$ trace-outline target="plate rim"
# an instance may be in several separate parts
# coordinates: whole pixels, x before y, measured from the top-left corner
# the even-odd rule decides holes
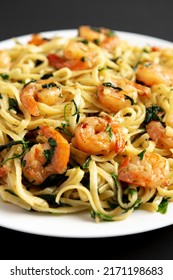
[[[173,41],[168,40],[160,37],[155,37],[150,35],[133,32],[117,30],[113,30],[115,33],[116,34],[123,37],[123,38],[128,37],[130,38],[137,37],[141,38],[143,40],[156,40],[159,44],[173,45]],[[68,35],[66,35],[71,33],[72,35],[76,34],[77,36],[77,29],[73,29],[62,29],[58,30],[54,29],[55,30],[41,31],[36,33],[44,36],[48,36],[52,37],[52,33],[54,35],[58,34],[56,35],[62,34],[68,37],[70,36]],[[27,34],[16,36],[11,37],[4,40],[0,40],[0,46],[6,44],[10,43],[10,41],[13,42],[13,40],[20,40],[24,41],[32,36],[35,33],[27,33]]]

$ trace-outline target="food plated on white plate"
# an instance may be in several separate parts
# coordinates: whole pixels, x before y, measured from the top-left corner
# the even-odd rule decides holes
[[[172,157],[173,147],[172,99],[173,87],[173,53],[171,43],[163,46],[158,44],[145,44],[131,43],[118,33],[107,28],[95,28],[88,26],[81,26],[70,36],[63,36],[63,32],[47,36],[41,33],[30,35],[22,41],[15,39],[12,46],[3,47],[0,52],[0,156],[1,161],[0,172],[0,195],[3,200],[27,210],[34,210],[38,212],[61,214],[65,216],[74,213],[84,212],[97,222],[125,220],[139,210],[161,213],[166,213],[173,199],[173,161]]]

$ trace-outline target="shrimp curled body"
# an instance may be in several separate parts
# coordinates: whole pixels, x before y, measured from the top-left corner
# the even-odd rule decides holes
[[[119,180],[132,184],[144,187],[156,188],[159,186],[167,186],[169,183],[168,177],[169,171],[169,165],[167,159],[158,154],[154,153],[146,152],[142,160],[138,155],[135,155],[131,157],[126,157],[122,163],[120,165],[118,175]]]
[[[75,131],[74,142],[77,147],[78,148],[83,151],[89,154],[98,155],[100,154],[103,155],[110,153],[111,151],[115,151],[116,153],[121,152],[124,150],[125,144],[124,135],[123,137],[122,129],[118,124],[112,121],[109,122],[109,121],[103,118],[99,117],[87,117],[81,122],[80,122]]]
[[[139,64],[136,75],[137,80],[143,83],[148,86],[152,86],[156,84],[164,84],[170,86],[172,86],[173,84],[173,71],[170,69],[164,66],[160,65],[156,63],[152,63],[148,62],[150,63]]]
[[[39,116],[40,112],[38,106],[38,102],[41,102],[50,106],[55,104],[59,102],[62,98],[62,90],[59,84],[56,82],[49,80],[39,80],[35,82],[31,82],[24,86],[20,93],[20,98],[23,105],[28,111],[31,115],[35,116]]]
[[[60,56],[54,53],[52,53],[48,54],[47,59],[48,57],[49,64],[57,69],[62,69],[60,68],[66,67],[72,70],[83,70],[92,68],[94,66],[97,55],[97,46],[90,42],[90,43],[86,45],[82,42],[78,41],[71,41],[65,47],[63,52],[63,56]]]
[[[110,51],[118,45],[120,41],[118,37],[116,36],[112,30],[105,28],[98,28],[94,29],[89,26],[81,26],[79,29],[79,36],[84,39],[90,41],[95,42],[101,47]]]
[[[126,107],[128,107],[132,105],[137,101],[138,94],[141,95],[149,96],[151,92],[150,88],[141,85],[124,78],[120,79],[118,79],[113,81],[113,83],[104,83],[98,86],[97,91],[97,96],[100,103],[104,106],[107,111],[116,113],[117,112]]]
[[[166,134],[166,130],[163,126],[159,121],[151,121],[147,124],[146,129],[148,134],[151,139],[156,143],[156,147],[160,148],[171,149],[173,148],[173,136],[170,136]]]
[[[65,172],[68,164],[70,153],[70,146],[66,139],[57,131],[53,128],[45,125],[39,129],[39,135],[43,137],[46,142],[42,143],[36,144],[32,147],[28,153],[26,153],[23,159],[23,174],[30,182],[34,182],[35,185],[41,184],[49,175],[54,174],[61,174]],[[51,160],[47,165],[46,163],[47,161],[45,152],[51,151],[52,147],[50,143],[49,139],[53,140],[54,145]]]

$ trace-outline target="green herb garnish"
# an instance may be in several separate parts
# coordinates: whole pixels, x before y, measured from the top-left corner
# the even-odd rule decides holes
[[[42,64],[44,62],[41,60],[37,59],[35,62],[35,67],[36,67]]]
[[[125,99],[130,100],[131,104],[132,105],[136,104],[135,103],[134,99],[129,96],[125,94],[124,97],[125,95]]]
[[[114,36],[115,36],[115,31],[111,30],[109,30],[106,35],[111,37]]]
[[[53,75],[52,73],[46,73],[48,74],[45,74],[40,78],[44,80],[45,79],[47,79],[54,76]]]
[[[111,141],[113,137],[113,135],[112,126],[111,128],[110,124],[108,124],[106,128],[106,131],[109,132],[109,137]]]
[[[103,83],[103,86],[108,87],[110,87],[118,91],[122,91],[122,88],[116,86],[110,82],[107,82]]]
[[[23,155],[28,148],[28,146],[29,142],[27,140],[27,142],[23,140],[19,140],[17,141],[10,141],[9,143],[2,145],[0,145],[0,152],[2,152],[2,151],[15,145],[22,144],[22,152],[19,154],[15,154],[14,152],[14,155],[12,157],[8,158],[2,162],[0,163],[0,167],[1,166],[8,161],[16,158],[20,158],[22,155],[23,157]]]
[[[94,43],[97,45],[101,44],[99,43],[101,42],[97,39],[94,39],[93,42]]]
[[[75,108],[75,112],[72,114],[71,112],[71,116],[75,116],[76,114],[76,123],[78,123],[80,115],[79,112],[78,107],[75,101],[74,100],[70,101],[74,104]],[[70,106],[71,103],[67,103],[64,107],[64,119],[67,123],[67,125],[69,125],[69,121],[66,117],[66,115],[67,107]],[[72,110],[71,108],[70,110]]]
[[[23,88],[24,88],[31,83],[33,83],[37,81],[35,79],[31,79],[30,81],[24,84]]]
[[[128,200],[124,202],[123,201],[123,193],[122,188],[120,182],[118,178],[118,175],[113,172],[112,171],[111,175],[114,180],[117,191],[117,201],[119,205],[123,210],[127,211],[134,208],[135,209],[139,206],[141,202],[141,198],[137,198],[135,202],[133,204],[129,203],[128,204]]]
[[[138,154],[138,156],[140,159],[141,160],[142,160],[146,151],[146,149],[143,150],[143,151]]]
[[[91,210],[91,217],[94,218],[97,216],[102,220],[106,220],[111,221],[113,217],[109,215],[101,214],[103,213],[96,212],[93,210]]]
[[[114,180],[116,187],[119,187],[120,185],[120,183],[118,179],[118,175],[113,172],[112,171],[111,175]]]
[[[73,135],[70,131],[65,128],[70,126],[69,125],[68,123],[61,123],[61,127],[56,127],[56,129],[64,131],[64,132],[72,137]]]
[[[51,149],[44,150],[44,151],[43,153],[46,159],[46,164],[45,162],[44,167],[51,163],[51,161],[54,155],[54,152],[55,148],[57,145],[56,141],[52,138],[49,138],[48,140],[49,146],[50,144]]]
[[[42,88],[47,88],[48,89],[54,87],[56,87],[60,89],[60,86],[53,82],[52,82],[48,84],[44,84],[43,83]]]
[[[56,194],[41,194],[39,195],[38,196],[38,197],[43,199],[46,200],[50,207],[56,208],[61,207],[71,207],[71,205],[64,203],[61,202],[57,203],[56,200]]]
[[[128,191],[131,196],[131,197],[138,192],[136,191],[138,190],[131,188],[129,188]]]
[[[160,204],[159,204],[157,212],[161,212],[159,213],[164,214],[167,212],[168,204],[168,199],[164,198],[163,198]]]
[[[156,121],[160,121],[162,124],[162,119],[164,115],[164,110],[160,107],[156,105],[152,105],[151,107],[146,108],[146,115],[145,117],[144,124],[148,124],[149,122],[153,120]]]
[[[9,97],[8,100],[9,104],[9,108],[7,109],[12,110],[13,110],[17,112],[19,112],[20,111],[17,100],[13,98]]]
[[[89,41],[85,39],[83,40],[78,41],[82,43],[84,43],[82,44],[88,45]]]
[[[17,195],[13,190],[9,189],[6,189],[4,190],[12,195],[17,196]]]
[[[91,160],[91,157],[90,156],[88,157],[87,158],[83,165],[82,166],[83,169],[85,169],[89,167],[89,164]]]
[[[5,73],[0,73],[0,77],[3,77],[1,78],[5,80],[9,79],[9,75]]]
[[[22,140],[13,141],[15,140],[13,140],[8,143],[3,145],[0,145],[0,152],[2,152],[2,151],[15,145],[22,144],[23,145],[29,143]]]
[[[75,113],[71,115],[74,116],[76,115],[76,123],[78,123],[80,115],[79,112],[78,107],[75,101],[73,99],[72,102],[74,103],[75,109]]]

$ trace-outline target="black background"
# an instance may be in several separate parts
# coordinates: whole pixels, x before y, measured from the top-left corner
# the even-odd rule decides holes
[[[173,42],[173,7],[172,0],[152,0],[139,1],[133,0],[130,1],[126,0],[85,0],[81,1],[77,0],[60,0],[34,0],[27,1],[21,0],[8,1],[2,0],[0,6],[0,40],[2,40],[22,35],[44,31],[64,29],[74,29],[81,25],[103,26],[116,30],[143,34],[168,40]],[[136,234],[127,236],[106,238],[83,239],[51,237],[20,232],[0,227],[1,249],[1,259],[106,259],[124,259],[131,260],[140,259],[173,259],[173,225],[167,227],[145,233]],[[6,245],[2,248],[2,244]]]

